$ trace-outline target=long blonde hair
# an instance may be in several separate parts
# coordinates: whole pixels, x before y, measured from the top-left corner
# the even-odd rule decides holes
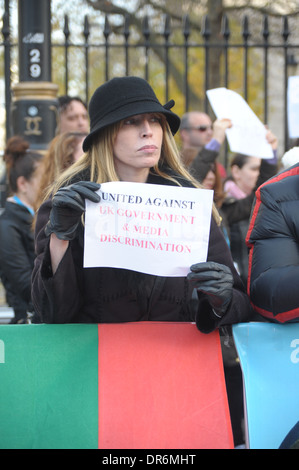
[[[118,122],[103,129],[95,137],[91,147],[80,159],[66,170],[61,175],[53,185],[46,196],[46,198],[55,193],[59,188],[68,184],[80,173],[86,171],[90,171],[90,180],[99,183],[115,181],[120,181],[114,165],[113,148],[116,135],[123,122]],[[176,173],[183,178],[191,182],[196,188],[204,188],[201,184],[191,176],[182,163],[181,157],[170,129],[165,117],[159,114],[163,131],[163,140],[159,165],[156,165],[153,169],[156,174],[181,186],[177,180],[161,170],[164,164],[169,167]],[[219,226],[221,222],[221,218],[214,204],[212,212],[214,218]]]
[[[78,132],[65,132],[54,137],[51,142],[47,151],[44,156],[42,164],[43,166],[43,173],[40,185],[37,201],[37,206],[38,208],[43,201],[45,196],[54,183],[66,169],[70,167],[74,162],[74,154],[76,147],[80,142],[87,134]]]

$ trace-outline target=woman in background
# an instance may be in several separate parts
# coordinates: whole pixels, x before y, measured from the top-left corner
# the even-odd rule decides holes
[[[8,140],[4,154],[10,194],[6,201],[4,210],[0,217],[0,273],[2,282],[6,292],[7,304],[14,309],[14,317],[11,323],[28,323],[28,314],[33,312],[31,300],[31,277],[35,256],[32,224],[35,212],[37,195],[40,183],[42,154],[29,149],[29,143],[19,136],[15,136]]]

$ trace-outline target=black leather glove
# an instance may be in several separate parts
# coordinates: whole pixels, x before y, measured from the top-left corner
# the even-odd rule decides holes
[[[77,229],[82,215],[85,210],[85,200],[86,198],[94,202],[99,202],[101,198],[95,191],[99,190],[101,186],[97,183],[85,181],[81,181],[59,189],[53,197],[49,221],[45,229],[46,237],[53,233],[60,239],[65,240],[71,240],[75,238]]]
[[[232,298],[233,288],[233,277],[230,268],[224,265],[213,262],[204,262],[195,264],[190,267],[191,272],[187,274],[187,278],[192,284],[197,291],[203,293],[207,299],[215,315],[221,318],[226,312]]]

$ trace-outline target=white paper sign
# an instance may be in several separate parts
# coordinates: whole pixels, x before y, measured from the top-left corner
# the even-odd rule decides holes
[[[288,118],[289,138],[295,138],[299,137],[299,76],[292,76],[288,78],[288,95],[287,93],[288,101]]]
[[[273,158],[273,150],[266,139],[266,129],[264,125],[251,109],[243,98],[237,93],[224,87],[208,90],[207,95],[214,112],[218,119],[227,118],[232,121],[232,127],[226,130],[226,134],[231,152],[239,153],[265,159]]]
[[[84,263],[84,267],[111,267],[122,268],[155,275],[174,277],[179,276],[186,276],[192,264],[206,260],[208,248],[213,194],[211,190],[126,182],[112,182],[102,184],[100,192],[102,199],[100,203],[94,203],[86,199]]]

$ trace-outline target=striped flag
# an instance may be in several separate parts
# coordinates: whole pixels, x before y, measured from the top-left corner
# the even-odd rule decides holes
[[[120,324],[20,325],[0,325],[0,448],[5,449],[176,449],[231,448],[233,443],[225,385],[219,336],[218,331],[207,335],[201,334],[194,324],[184,323],[141,322]]]

